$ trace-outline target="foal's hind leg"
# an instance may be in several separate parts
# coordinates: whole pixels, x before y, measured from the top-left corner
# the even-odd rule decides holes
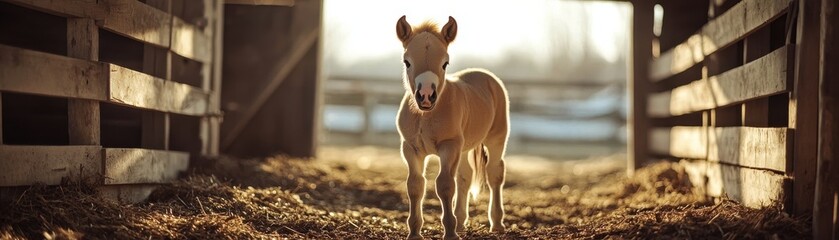
[[[503,158],[503,155],[505,151],[507,138],[505,133],[503,136],[499,136],[494,139],[488,139],[487,146],[489,152],[489,156],[486,171],[487,177],[487,181],[490,191],[490,198],[488,210],[491,228],[491,232],[503,232],[507,229],[503,222],[504,212],[502,192],[505,179],[506,171],[505,162]]]
[[[465,225],[468,220],[469,192],[472,181],[473,171],[469,163],[470,162],[469,158],[473,157],[470,150],[468,154],[461,154],[461,158],[458,173],[456,180],[457,184],[457,194],[455,200],[455,214],[457,221],[456,231],[461,232],[465,231]]]

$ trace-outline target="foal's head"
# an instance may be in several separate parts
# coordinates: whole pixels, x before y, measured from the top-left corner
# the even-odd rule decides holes
[[[423,111],[429,111],[433,109],[445,86],[445,73],[450,60],[447,51],[448,45],[454,40],[457,32],[457,25],[454,18],[449,17],[448,23],[444,25],[442,29],[438,29],[436,24],[429,22],[413,27],[407,22],[404,15],[398,21],[396,27],[397,36],[402,42],[404,48],[403,61],[405,68],[405,86],[412,94],[417,107]]]

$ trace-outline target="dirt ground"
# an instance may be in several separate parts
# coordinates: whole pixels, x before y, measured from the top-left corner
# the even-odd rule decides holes
[[[35,186],[15,201],[0,205],[0,238],[63,239],[249,239],[276,238],[305,239],[398,239],[406,236],[407,198],[405,191],[406,169],[396,149],[373,147],[322,147],[318,159],[292,159],[281,157],[239,160],[228,158],[204,159],[178,182],[158,189],[143,203],[127,205],[97,198],[93,187],[70,183],[60,186]],[[694,193],[683,170],[675,163],[658,163],[639,171],[631,178],[624,177],[624,155],[562,161],[530,156],[507,156],[508,174],[505,193],[507,233],[495,234],[488,232],[486,189],[472,205],[469,231],[459,234],[466,239],[725,239],[809,239],[809,220],[792,218],[777,207],[750,209],[728,200],[712,201]],[[439,204],[433,189],[438,164],[435,159],[429,163],[427,192],[424,211],[425,225],[422,232],[425,237],[437,239],[442,235]]]

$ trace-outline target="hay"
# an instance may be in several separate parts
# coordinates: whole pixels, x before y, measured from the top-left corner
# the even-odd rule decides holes
[[[317,239],[388,239],[404,237],[407,206],[404,182],[404,166],[398,159],[398,151],[374,148],[349,149],[328,148],[315,160],[277,158],[240,160],[227,158],[206,159],[183,179],[155,191],[145,203],[124,205],[96,197],[95,186],[68,184],[57,186],[32,186],[16,201],[0,206],[0,238],[59,239],[136,239],[140,238],[193,239],[245,239],[268,238]],[[625,178],[620,168],[603,168],[604,164],[588,164],[607,170],[595,171],[583,161],[576,163],[563,162],[533,169],[552,169],[556,171],[510,170],[505,195],[508,232],[500,236],[487,231],[486,194],[477,200],[470,214],[474,217],[463,237],[470,239],[500,238],[507,239],[700,238],[725,239],[758,238],[809,238],[809,221],[788,216],[778,207],[751,210],[727,199],[715,204],[694,193],[684,172],[677,164],[659,163],[640,171],[632,178]],[[432,179],[427,193],[424,236],[438,238],[442,233],[439,221],[439,203],[435,198]],[[437,166],[430,164],[428,175],[433,178]],[[621,162],[619,155],[611,162]]]

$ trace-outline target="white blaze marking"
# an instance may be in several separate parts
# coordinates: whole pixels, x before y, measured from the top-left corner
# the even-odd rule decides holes
[[[430,71],[426,71],[416,76],[415,81],[418,89],[421,95],[426,97],[426,98],[432,95],[435,89],[432,87],[432,83],[435,86],[439,86],[439,80],[438,76],[434,73]]]

